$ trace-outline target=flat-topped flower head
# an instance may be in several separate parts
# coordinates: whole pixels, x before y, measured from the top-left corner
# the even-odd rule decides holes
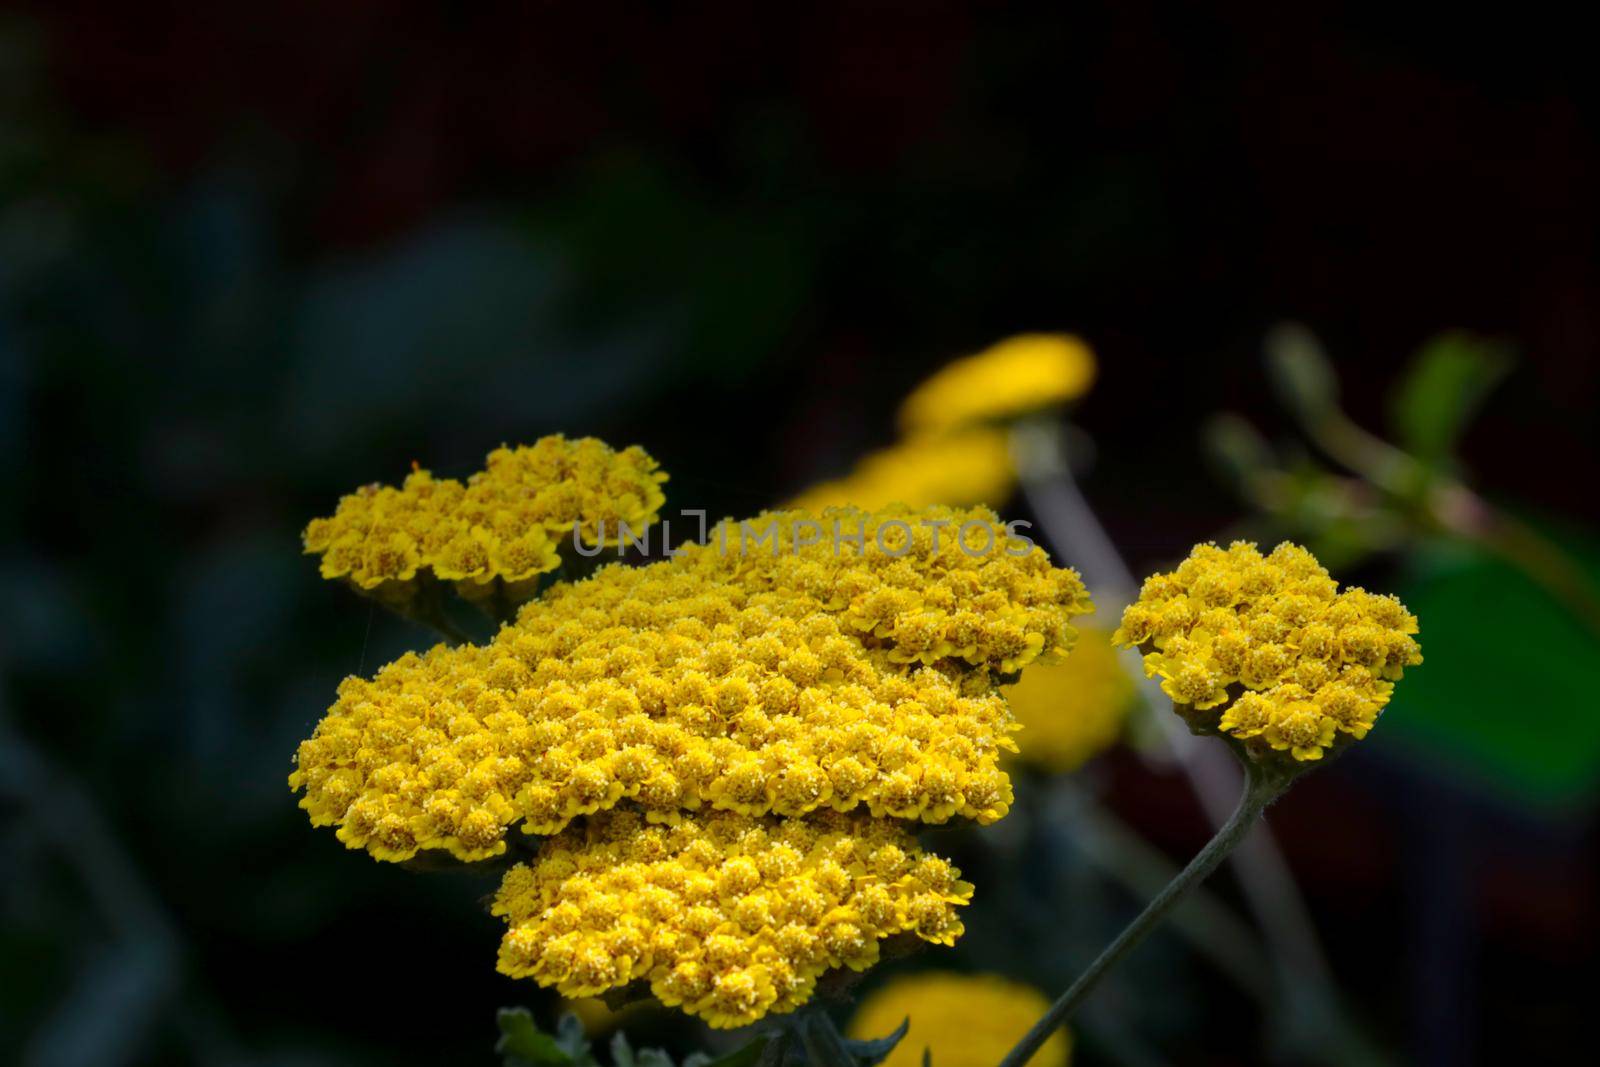
[[[1025,334],[1006,339],[979,353],[952,362],[917,387],[904,402],[899,413],[900,428],[906,433],[938,431],[970,423],[1003,421],[1066,403],[1086,393],[1095,375],[1095,361],[1088,347],[1075,337],[1057,334]]]
[[[1227,549],[1200,544],[1176,571],[1148,578],[1137,601],[1126,609],[1115,641],[1143,649],[1146,673],[1162,679],[1162,687],[1195,731],[1220,733],[1243,743],[1246,751],[1258,759],[1277,753],[1308,762],[1367,734],[1388,701],[1405,667],[1421,664],[1417,621],[1395,597],[1352,588],[1342,591],[1309,551],[1286,542],[1264,557],[1252,543],[1236,542]]]
[[[643,981],[660,1000],[721,1029],[747,1025],[769,1014],[790,1012],[808,1000],[820,975],[833,968],[865,969],[877,961],[882,940],[902,935],[949,946],[963,931],[956,909],[970,900],[972,888],[947,861],[921,851],[900,823],[857,814],[778,819],[723,812],[689,814],[670,826],[650,824],[631,811],[599,814],[543,843],[533,863],[509,871],[491,909],[509,924],[499,954],[499,971],[514,977],[529,977],[570,997],[592,996]]]
[[[1011,495],[1016,478],[1007,438],[1003,430],[986,426],[972,426],[944,433],[916,434],[889,447],[867,454],[847,476],[814,485],[789,503],[792,508],[818,512],[833,506],[853,506],[871,510],[897,503],[912,507],[1000,505]]]
[[[1059,664],[1034,665],[1024,669],[1018,682],[1002,689],[1021,730],[1015,737],[1020,752],[1015,759],[1052,773],[1069,773],[1116,743],[1137,695],[1133,681],[1112,644],[1110,633],[1082,626],[1071,655]]]
[[[925,1050],[932,1050],[937,1067],[995,1067],[1049,1007],[1049,999],[1035,988],[997,975],[925,970],[892,979],[863,999],[849,1025],[849,1035],[859,1040],[877,1039],[894,1032],[908,1017],[911,1023],[905,1036],[883,1061],[884,1067],[921,1067]],[[1057,1029],[1028,1063],[1030,1067],[1066,1067],[1070,1059],[1071,1045],[1066,1029]]]
[[[555,434],[524,447],[495,449],[487,458],[485,468],[462,482],[415,468],[399,488],[372,484],[342,498],[333,516],[313,520],[304,531],[305,552],[320,556],[324,578],[345,580],[361,591],[402,609],[417,595],[420,581],[447,581],[469,599],[480,600],[503,592],[515,603],[533,595],[540,576],[559,568],[561,542],[576,535],[589,545],[616,542],[623,523],[638,533],[654,522],[665,499],[660,487],[667,477],[638,446],[616,451],[594,437],[571,440]]]
[[[802,513],[778,513],[714,529],[706,544],[647,567],[605,566],[587,581],[553,586],[485,646],[466,645],[403,657],[370,680],[349,678],[312,737],[301,744],[291,782],[316,825],[337,825],[339,839],[380,859],[405,861],[424,849],[442,849],[465,861],[499,855],[512,824],[534,834],[558,833],[575,818],[625,805],[663,824],[700,809],[793,816],[834,809],[938,824],[957,817],[992,823],[1010,809],[1012,786],[1000,762],[1015,725],[996,684],[1028,663],[1059,660],[1077,635],[1069,620],[1091,608],[1076,573],[1053,567],[1040,549],[1018,544],[987,510],[843,511],[816,520]]]

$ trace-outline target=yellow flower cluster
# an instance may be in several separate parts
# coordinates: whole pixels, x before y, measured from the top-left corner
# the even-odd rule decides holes
[[[586,544],[617,543],[620,523],[640,532],[654,521],[665,498],[659,485],[667,479],[650,456],[637,446],[617,452],[594,437],[572,440],[554,434],[528,446],[498,449],[488,455],[485,469],[466,480],[436,479],[427,470],[415,469],[399,488],[372,484],[342,498],[333,516],[313,520],[304,531],[305,552],[320,556],[323,578],[344,580],[391,603],[404,604],[415,595],[419,574],[450,582],[468,599],[483,599],[502,586],[515,601],[528,598],[536,588],[538,576],[559,567],[558,545],[576,529]]]
[[[940,823],[958,815],[988,823],[1007,813],[1013,793],[999,756],[1013,748],[1011,715],[995,688],[999,675],[1062,655],[1077,635],[1069,620],[1091,608],[1076,573],[1052,567],[1039,548],[1020,549],[989,511],[835,511],[819,523],[795,512],[717,527],[709,541],[671,560],[638,568],[610,566],[581,583],[556,585],[486,646],[467,645],[404,656],[371,679],[349,678],[312,737],[301,744],[291,782],[316,825],[337,825],[340,840],[384,860],[409,860],[419,849],[444,849],[467,862],[503,853],[505,829],[520,821],[528,833],[557,833],[574,819],[630,801],[655,822],[701,808],[792,817],[829,809]],[[860,553],[852,541],[803,544],[820,526],[834,523],[863,537]]]
[[[913,507],[937,505],[968,506],[981,504],[997,506],[1010,496],[1016,480],[1005,432],[991,427],[979,426],[936,434],[918,434],[864,457],[846,477],[813,485],[789,503],[794,508],[819,512],[828,507],[850,505],[873,510],[896,502]]]
[[[1253,544],[1237,542],[1225,550],[1211,544],[1199,545],[1176,571],[1148,578],[1137,601],[1128,607],[1113,640],[1143,649],[1147,674],[1161,677],[1163,689],[1196,730],[1217,731],[1243,742],[1254,755],[1287,750],[1296,761],[1316,760],[1344,738],[1361,739],[1371,729],[1405,667],[1421,663],[1417,621],[1396,598],[1353,588],[1342,591],[1309,551],[1286,542],[1264,557]]]
[[[900,411],[900,426],[905,433],[937,431],[975,422],[1000,421],[1073,400],[1087,391],[1095,375],[1095,361],[1088,347],[1075,337],[1053,334],[1023,334],[1004,340],[977,354],[953,362],[924,382],[904,401]]]
[[[963,932],[955,908],[968,902],[973,889],[947,861],[920,851],[904,828],[892,821],[836,814],[781,820],[724,812],[688,815],[671,827],[646,823],[634,812],[601,813],[543,843],[534,864],[509,871],[492,908],[510,924],[499,953],[499,970],[512,977],[530,977],[571,997],[590,996],[643,980],[661,1001],[722,1028],[745,1025],[771,1013],[789,1012],[809,998],[819,975],[835,966],[863,970],[877,961],[881,939],[903,934],[949,945]]]
[[[924,1050],[933,1049],[933,1062],[940,1067],[994,1067],[1048,1009],[1050,1001],[1035,988],[997,976],[928,971],[896,978],[864,998],[847,1028],[853,1038],[869,1040],[890,1034],[909,1018],[910,1025],[906,1035],[884,1061],[884,1067],[922,1067]],[[1070,1059],[1070,1040],[1065,1029],[1058,1029],[1029,1061],[1030,1067],[1066,1067]]]
[[[509,827],[548,836],[532,863],[509,872],[494,909],[508,921],[500,968],[581,997],[645,980],[663,1001],[726,1027],[799,1006],[826,969],[869,966],[883,938],[905,935],[948,944],[962,932],[954,910],[972,891],[946,862],[916,849],[909,827],[959,816],[989,823],[1006,813],[1013,794],[1000,760],[1015,726],[997,685],[1028,664],[1058,660],[1077,637],[1070,619],[1092,609],[1081,581],[984,510],[890,508],[880,511],[777,512],[717,526],[705,541],[645,567],[606,566],[582,582],[554,585],[484,646],[467,644],[404,656],[371,679],[347,678],[334,705],[299,749],[290,782],[315,825],[337,825],[339,840],[383,860],[404,861],[429,848],[472,862],[504,853]]]
[[[1136,689],[1111,642],[1111,635],[1101,630],[1084,627],[1069,658],[1059,664],[1033,665],[1024,670],[1018,682],[1002,690],[1022,731],[1016,736],[1020,752],[1018,759],[1052,773],[1067,773],[1116,743],[1135,698]]]

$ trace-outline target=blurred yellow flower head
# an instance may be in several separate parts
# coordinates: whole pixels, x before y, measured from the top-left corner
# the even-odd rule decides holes
[[[817,484],[790,501],[790,507],[819,512],[828,507],[851,505],[866,509],[877,509],[897,502],[915,508],[941,504],[959,507],[978,505],[999,506],[1009,497],[1016,481],[1006,434],[997,428],[980,426],[954,430],[948,433],[919,434],[865,456],[846,477]]]
[[[1021,730],[1017,735],[1018,759],[1052,773],[1069,773],[1116,742],[1137,694],[1133,681],[1124,668],[1107,632],[1082,626],[1071,655],[1061,663],[1025,667],[1018,682],[1002,689]]]
[[[1318,760],[1330,748],[1365,736],[1388,701],[1405,667],[1421,663],[1417,621],[1395,597],[1353,588],[1342,591],[1309,551],[1286,542],[1264,557],[1252,543],[1236,542],[1227,549],[1201,544],[1174,572],[1154,575],[1145,582],[1138,600],[1127,608],[1113,640],[1142,648],[1147,675],[1162,678],[1162,687],[1196,732],[1219,732],[1244,743],[1246,751],[1257,758],[1284,751],[1296,761]]]
[[[1071,401],[1087,391],[1095,375],[1095,362],[1089,347],[1073,336],[1058,334],[1023,334],[1002,341],[981,352],[952,362],[917,387],[902,405],[899,418],[902,431],[908,434],[944,430],[965,424],[1006,420]]]
[[[994,1067],[1049,1007],[1049,1000],[1034,988],[997,976],[928,971],[893,979],[863,999],[848,1027],[849,1035],[862,1040],[879,1038],[894,1031],[909,1017],[909,1031],[884,1062],[884,1067],[922,1067],[924,1049],[932,1049],[934,1067]],[[1070,1059],[1070,1040],[1065,1029],[1058,1029],[1029,1061],[1030,1067],[1066,1067]]]
[[[491,909],[510,924],[500,949],[499,970],[512,977],[531,977],[572,997],[590,996],[645,980],[659,1000],[722,1028],[746,1025],[770,1013],[789,1012],[808,999],[820,974],[837,966],[861,971],[878,960],[880,940],[900,933],[948,946],[963,932],[954,908],[968,902],[973,889],[946,860],[923,853],[899,822],[834,813],[802,819],[759,818],[726,811],[688,814],[671,826],[648,824],[635,812],[602,813],[544,842],[532,865],[519,865],[507,875]]]
[[[415,469],[399,488],[372,483],[342,498],[332,516],[312,520],[304,532],[305,552],[320,556],[322,577],[346,580],[361,591],[401,605],[416,595],[419,575],[449,582],[468,599],[482,599],[501,586],[519,601],[532,595],[540,575],[557,569],[561,540],[576,536],[591,545],[601,542],[602,524],[615,544],[621,523],[639,532],[654,522],[665,499],[660,486],[668,477],[644,450],[635,446],[617,452],[595,437],[572,440],[554,434],[527,446],[497,449],[488,455],[485,469],[466,480],[436,479],[427,470]]]

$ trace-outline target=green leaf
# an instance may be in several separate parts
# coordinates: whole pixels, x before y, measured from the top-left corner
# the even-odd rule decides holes
[[[577,1061],[554,1037],[539,1030],[530,1012],[525,1007],[499,1009],[496,1020],[501,1033],[495,1051],[504,1056],[507,1067],[569,1067]]]
[[[574,1063],[583,1064],[594,1064],[590,1040],[580,1019],[574,1013],[561,1016],[558,1022],[556,1040],[561,1049],[566,1052]]]
[[[1249,422],[1236,415],[1224,413],[1210,417],[1202,428],[1202,439],[1206,452],[1221,474],[1231,482],[1248,491],[1261,476],[1276,471],[1280,466],[1271,446]]]
[[[685,1058],[683,1067],[751,1067],[761,1060],[769,1045],[776,1043],[771,1034],[761,1034],[736,1049],[714,1059],[701,1052],[696,1052]]]
[[[666,1052],[659,1048],[646,1048],[639,1051],[637,1058],[638,1067],[674,1067],[672,1059]]]
[[[855,1061],[829,1016],[824,1013],[818,1012],[804,1019],[800,1025],[800,1036],[807,1053],[808,1067],[856,1067]]]
[[[845,1046],[862,1067],[872,1067],[883,1062],[906,1035],[909,1028],[909,1016],[894,1031],[883,1038],[864,1040],[845,1039]]]
[[[1390,421],[1403,447],[1425,463],[1436,464],[1450,456],[1488,394],[1509,372],[1513,364],[1513,353],[1507,345],[1459,330],[1434,336],[1418,353],[1390,398]]]
[[[756,1049],[756,1058],[752,1061],[742,1061],[737,1067],[744,1067],[748,1062],[753,1062],[759,1067],[783,1067],[789,1043],[789,1034],[787,1030],[780,1030],[759,1041],[760,1047]],[[723,1060],[715,1061],[715,1067],[730,1067],[724,1061],[747,1050],[752,1046],[746,1046],[745,1050],[731,1054]]]
[[[1272,329],[1266,339],[1266,360],[1269,377],[1282,402],[1305,422],[1317,422],[1337,409],[1339,398],[1339,389],[1336,375],[1320,343],[1308,328],[1298,323],[1283,323]]]
[[[613,1067],[635,1067],[635,1056],[625,1031],[619,1030],[614,1033],[610,1043],[610,1049]]]
[[[1419,619],[1424,664],[1406,672],[1372,737],[1377,743],[1406,750],[1414,759],[1436,765],[1453,778],[1470,775],[1504,798],[1539,810],[1573,810],[1592,801],[1600,790],[1600,717],[1595,710],[1594,665],[1600,661],[1600,640],[1543,588],[1497,557],[1471,547],[1436,548],[1421,554],[1422,571],[1396,591]],[[1600,543],[1591,538],[1567,543],[1575,559],[1592,575],[1600,576]]]

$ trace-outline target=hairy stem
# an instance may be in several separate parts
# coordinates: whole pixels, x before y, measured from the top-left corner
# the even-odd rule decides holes
[[[1022,1067],[1057,1029],[1067,1022],[1103,976],[1139,944],[1190,891],[1203,882],[1247,835],[1267,806],[1287,788],[1288,779],[1264,776],[1253,761],[1246,761],[1245,788],[1232,815],[1193,859],[1101,953],[1001,1061],[998,1067]]]

